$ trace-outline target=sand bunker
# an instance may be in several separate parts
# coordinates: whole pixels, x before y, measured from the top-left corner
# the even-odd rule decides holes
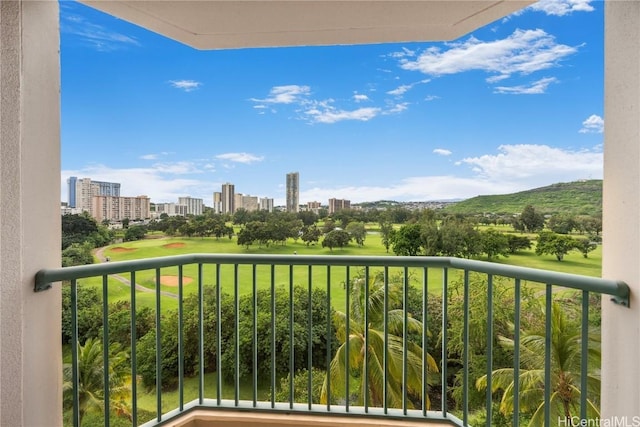
[[[118,253],[135,251],[138,249],[136,248],[131,248],[119,247],[115,247],[108,250]]]
[[[179,283],[179,276],[163,275],[161,276],[160,277],[160,281],[161,285],[168,286],[177,287]],[[188,284],[194,281],[191,277],[183,276],[183,284]]]
[[[163,245],[162,247],[165,248],[169,249],[174,248],[181,248],[185,246],[185,243],[179,242],[174,242],[176,243],[171,243]]]

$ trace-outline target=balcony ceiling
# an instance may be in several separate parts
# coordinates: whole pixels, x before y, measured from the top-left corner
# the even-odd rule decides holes
[[[80,0],[87,5],[199,49],[218,49],[252,47],[350,44],[446,40],[455,39],[480,27],[503,17],[532,3],[526,0],[340,0],[234,0],[152,0]]]

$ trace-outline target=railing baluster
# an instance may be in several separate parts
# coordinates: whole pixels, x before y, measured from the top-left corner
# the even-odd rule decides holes
[[[364,336],[365,346],[364,357],[365,373],[363,381],[364,381],[364,407],[365,413],[368,413],[369,407],[369,273],[370,275],[369,266],[366,266],[364,276],[364,326]]]
[[[183,327],[184,329],[183,320],[183,278],[183,266],[179,264],[178,269],[178,329],[178,373],[179,405],[179,410],[184,411],[184,354]]]
[[[222,317],[221,288],[221,281],[220,277],[221,273],[221,266],[218,262],[216,265],[216,340],[216,395],[217,406],[221,406],[222,394],[222,363],[221,361],[222,357],[221,353],[222,329],[221,321]]]
[[[546,298],[545,321],[545,364],[544,410],[544,422],[545,427],[551,426],[550,406],[551,388],[551,373],[552,368],[551,361],[552,339],[552,318],[553,314],[552,301],[552,284],[546,284]]]
[[[294,293],[293,270],[293,265],[289,265],[289,339],[290,343],[289,348],[289,375],[290,379],[289,384],[289,406],[292,410],[294,401],[294,378],[295,372],[294,359],[295,355],[294,350],[295,341],[294,332]]]
[[[252,286],[253,306],[252,310],[253,322],[253,342],[252,346],[253,352],[252,358],[253,374],[253,407],[257,407],[258,381],[258,329],[257,318],[258,320],[257,311],[258,303],[257,280],[257,268],[256,264],[252,264]]]
[[[199,403],[202,404],[204,400],[204,380],[205,378],[204,373],[205,369],[204,362],[204,297],[203,274],[203,264],[199,262],[198,267],[198,314],[199,318],[198,325],[198,340],[199,362],[199,379],[198,383],[199,399]]]
[[[582,291],[582,314],[581,337],[581,361],[580,400],[580,416],[581,420],[587,420],[587,408],[588,386],[588,375],[589,365],[588,367],[589,355],[589,291]]]
[[[239,404],[239,391],[240,387],[239,362],[240,348],[239,329],[239,277],[238,279],[239,271],[239,265],[234,263],[234,325],[235,329],[234,334],[234,354],[235,352],[234,361],[234,399],[236,408]]]
[[[469,393],[469,295],[470,291],[469,274],[469,270],[464,270],[463,320],[463,353],[462,357],[463,369],[463,400],[462,404],[463,416],[463,425],[468,425]]]
[[[493,336],[494,332],[493,323],[494,319],[493,312],[493,275],[489,274],[487,277],[487,337],[486,335],[487,343],[487,371],[486,408],[487,415],[486,422],[487,427],[490,427],[490,423],[492,419],[492,383],[493,361],[493,354],[494,340]]]
[[[313,302],[312,295],[313,297],[312,279],[312,267],[310,264],[308,267],[308,340],[308,356],[307,367],[308,373],[307,386],[308,406],[308,410],[312,411],[312,383],[313,349]],[[327,309],[327,316],[330,316],[330,311]]]
[[[428,362],[427,355],[429,354],[428,343],[428,314],[427,310],[428,306],[428,268],[424,266],[423,270],[422,293],[422,319],[423,323],[422,328],[422,379],[421,377],[422,385],[422,413],[423,417],[427,417],[427,409],[429,400],[428,393]]]
[[[71,306],[71,312],[72,316],[71,323],[71,330],[72,334],[71,341],[72,364],[73,398],[73,423],[74,427],[80,427],[80,420],[79,416],[80,412],[79,403],[79,372],[78,347],[79,343],[78,336],[78,306],[77,283],[77,279],[72,279],[70,284],[71,288],[70,292]]]
[[[442,292],[442,342],[441,365],[441,404],[442,416],[446,417],[448,412],[447,401],[447,364],[446,362],[448,358],[448,269],[443,267]]]
[[[403,351],[402,382],[403,386],[402,395],[402,404],[403,414],[407,416],[407,401],[408,377],[407,368],[408,346],[408,312],[407,308],[408,302],[408,278],[409,272],[408,267],[404,266],[403,283]]]
[[[103,368],[104,408],[104,424],[108,427],[110,424],[110,391],[109,382],[110,374],[109,351],[109,307],[108,300],[109,302],[108,289],[108,276],[103,274],[102,281],[102,292],[103,326]]]
[[[327,352],[326,356],[327,360],[327,371],[328,375],[326,376],[327,390],[327,404],[326,402],[327,411],[331,411],[331,377],[330,373],[332,356],[332,337],[331,316],[328,316],[327,321]],[[331,266],[327,264],[327,307],[330,308],[331,306]]]
[[[387,379],[388,371],[388,349],[389,345],[388,340],[388,326],[389,294],[388,279],[389,277],[388,266],[384,265],[383,283],[384,291],[383,306],[384,304],[383,319],[384,326],[383,333],[384,337],[383,360],[383,413],[388,415],[388,377]]]
[[[350,269],[348,265],[346,268],[345,287],[345,296],[346,300],[345,305],[346,325],[345,338],[345,365],[346,369],[345,382],[345,411],[349,413],[349,400],[350,392],[349,388],[350,376],[350,356],[349,352],[350,348],[350,276]]]
[[[137,345],[136,304],[136,272],[132,271],[130,275],[130,296],[131,318],[131,368],[132,376],[131,374],[132,382],[132,425],[138,426],[137,411],[137,353],[136,349]]]
[[[275,265],[271,264],[271,279],[270,283],[271,289],[271,360],[271,408],[275,407],[276,379],[276,345],[275,326],[276,316],[275,281]]]
[[[156,269],[155,288],[155,303],[156,311],[155,315],[156,335],[156,402],[157,420],[159,423],[162,419],[162,375],[161,340],[162,336],[161,325],[161,305],[160,300],[161,292],[160,268]]]
[[[519,394],[520,384],[520,322],[521,300],[521,279],[515,279],[515,292],[514,297],[515,303],[514,312],[514,402],[513,425],[514,427],[518,427],[520,425],[519,420],[519,404],[520,398]]]

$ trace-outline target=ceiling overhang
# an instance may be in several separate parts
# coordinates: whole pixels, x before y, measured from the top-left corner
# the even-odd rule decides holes
[[[219,49],[255,47],[358,44],[421,41],[452,40],[525,7],[535,1],[527,0],[341,0],[175,0],[80,0],[85,4],[198,49]]]

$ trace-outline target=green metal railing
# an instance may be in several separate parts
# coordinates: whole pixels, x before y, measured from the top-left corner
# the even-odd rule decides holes
[[[587,419],[587,381],[589,317],[589,298],[592,293],[611,296],[612,301],[623,306],[629,305],[629,287],[623,282],[478,261],[444,257],[391,257],[276,255],[194,254],[43,270],[36,275],[35,291],[43,291],[60,281],[70,281],[72,313],[72,324],[73,426],[80,425],[77,294],[80,279],[101,280],[103,305],[103,365],[110,367],[108,302],[112,276],[126,274],[130,285],[131,378],[138,378],[137,302],[140,297],[135,285],[138,277],[152,275],[155,323],[156,403],[154,420],[139,419],[139,387],[137,380],[131,382],[131,414],[133,426],[144,422],[146,426],[166,424],[194,409],[266,411],[409,419],[419,419],[425,422],[447,422],[453,425],[469,425],[469,393],[474,384],[469,372],[470,286],[486,286],[487,381],[485,406],[487,425],[491,423],[494,399],[491,391],[494,353],[494,280],[509,281],[513,287],[514,320],[513,378],[519,378],[521,366],[520,334],[522,286],[535,283],[544,299],[546,344],[545,349],[545,384],[551,384],[552,361],[551,352],[551,315],[554,296],[561,289],[576,289],[582,299],[581,329],[582,341],[580,417]],[[349,371],[345,384],[332,384],[330,375],[326,380],[326,404],[312,403],[313,327],[324,327],[327,351],[325,371],[329,371],[336,339],[332,319],[327,315],[326,325],[312,325],[312,290],[319,287],[326,292],[326,307],[346,311],[346,337],[351,337],[350,306],[355,298],[350,285],[357,275],[368,283],[375,274],[384,278],[383,336],[385,345],[382,356],[383,387],[381,405],[374,405],[370,393],[365,393],[358,405],[352,397],[360,380],[363,390],[370,390],[370,334],[368,326],[372,320],[368,303],[364,304],[363,356],[365,371],[358,379]],[[220,302],[224,291],[233,297],[233,326],[237,332],[241,326],[239,300],[243,292],[250,294],[253,301],[251,375],[252,391],[250,400],[240,399],[241,382],[239,372],[240,337],[234,332],[233,396],[224,396],[221,372],[223,367],[222,342],[222,303],[216,303],[214,316],[216,324],[215,336],[205,335],[205,322],[212,316],[203,309],[204,289],[207,284],[215,286],[216,301]],[[295,402],[294,380],[289,381],[288,402],[276,402],[278,374],[276,366],[276,286],[283,285],[288,289],[288,373],[292,379],[295,373],[294,342],[297,336],[293,294],[295,284],[305,285],[308,293],[307,366],[307,402]],[[198,397],[187,402],[184,391],[185,371],[184,306],[186,268],[195,276],[196,290],[188,289],[198,297]],[[393,378],[402,385],[401,405],[389,405],[390,384],[389,323],[390,310],[389,281],[394,273],[402,279],[403,354],[401,379]],[[460,283],[462,291],[463,345],[461,364],[463,396],[461,405],[450,409],[451,377],[448,369],[450,293],[454,283]],[[177,270],[177,344],[175,350],[162,347],[162,316],[166,292],[161,285],[162,269]],[[258,292],[262,288],[270,291],[271,352],[271,373],[258,372]],[[418,396],[408,394],[409,316],[420,314],[423,325],[418,341],[422,348],[421,390]],[[163,402],[162,357],[169,351],[176,351],[178,358],[178,395],[176,408],[168,410]],[[428,370],[428,329],[440,329],[441,362],[438,373]],[[205,387],[205,343],[215,339],[215,390]],[[433,328],[428,301],[431,295],[442,294],[442,323]],[[408,313],[409,286],[418,286],[422,299],[420,313]],[[109,369],[104,369],[104,425],[110,425],[110,400]],[[429,382],[439,384],[439,409],[427,408],[427,397],[434,389]],[[552,426],[550,408],[551,386],[544,389],[545,425]],[[270,399],[261,398],[258,392],[259,376],[269,378]],[[519,399],[513,399],[513,425],[519,425]],[[371,297],[368,284],[362,297],[368,302]],[[519,396],[520,382],[514,381],[514,395]],[[344,396],[333,395],[332,390],[344,388]],[[346,346],[346,361],[352,356],[350,346]]]

